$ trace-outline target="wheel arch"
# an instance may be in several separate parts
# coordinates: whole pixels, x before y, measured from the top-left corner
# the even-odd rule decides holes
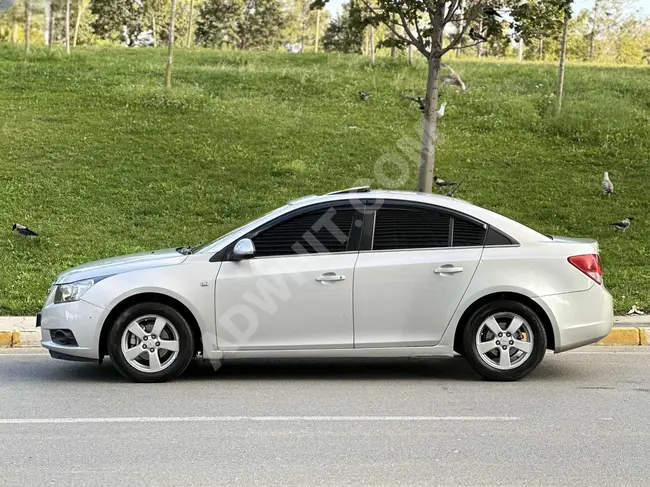
[[[164,304],[174,308],[186,319],[192,330],[194,337],[195,347],[194,354],[203,350],[202,341],[202,334],[197,319],[187,306],[177,299],[166,294],[153,292],[143,292],[126,297],[115,305],[107,315],[102,325],[99,340],[99,357],[102,358],[108,354],[108,335],[111,327],[123,311],[136,304],[146,302],[154,302]]]
[[[471,316],[479,309],[483,306],[492,302],[504,300],[515,301],[528,306],[538,315],[544,327],[547,337],[547,349],[555,350],[555,334],[551,320],[546,311],[536,302],[531,298],[523,294],[507,291],[509,292],[497,292],[486,295],[476,300],[464,311],[459,320],[455,332],[453,346],[454,351],[462,354],[463,350],[463,332],[468,323]]]

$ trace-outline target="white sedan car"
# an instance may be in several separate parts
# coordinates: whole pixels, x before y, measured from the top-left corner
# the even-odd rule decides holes
[[[409,192],[371,191],[367,188],[355,188],[319,196],[310,196],[291,202],[201,248],[187,247],[149,252],[97,261],[69,269],[57,278],[37,319],[42,328],[42,343],[54,358],[100,362],[107,354],[120,373],[137,382],[167,381],[181,375],[195,355],[207,360],[304,357],[419,357],[461,354],[482,377],[494,380],[517,380],[527,375],[541,362],[547,349],[560,352],[596,342],[608,334],[613,324],[612,297],[604,287],[597,243],[592,240],[545,236],[508,218],[451,197]]]

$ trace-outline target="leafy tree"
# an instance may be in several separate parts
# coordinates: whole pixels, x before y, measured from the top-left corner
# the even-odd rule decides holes
[[[330,18],[329,11],[322,9],[311,9],[311,0],[288,0],[286,7],[286,12],[285,25],[282,35],[283,41],[295,45],[300,45],[304,50],[308,46],[313,46],[314,51],[316,48],[316,34],[317,26],[319,31],[318,41],[320,43],[325,31],[325,27],[328,23]]]
[[[240,27],[243,22],[245,4],[243,0],[207,0],[199,9],[196,21],[196,30],[195,37],[198,44],[209,47],[225,48],[224,47],[234,48],[240,45]]]
[[[510,27],[514,30],[516,39],[523,39],[526,46],[530,47],[539,46],[549,40],[558,40],[562,33],[564,14],[560,0],[551,1],[545,0],[529,0],[525,2],[514,0],[510,6],[510,14],[513,19]],[[541,47],[538,51],[538,57],[542,59],[543,53]],[[528,52],[534,52],[536,49],[529,49]]]
[[[92,24],[92,28],[97,35],[105,39],[114,40],[124,40],[129,46],[133,46],[139,34],[147,30],[150,23],[145,17],[147,5],[145,0],[136,1],[132,0],[92,0],[91,7],[92,14],[96,16]]]
[[[363,48],[365,26],[362,19],[362,11],[355,0],[352,0],[348,3],[344,4],[341,13],[331,21],[324,33],[323,38],[323,47],[325,51],[336,51],[346,53],[361,53]]]
[[[480,41],[471,40],[467,42],[466,36],[471,26],[476,26],[482,21],[489,22],[497,13],[487,2],[479,0],[468,1],[465,8],[461,8],[459,0],[360,0],[367,12],[363,20],[364,24],[372,26],[385,25],[393,35],[383,43],[387,46],[405,47],[411,43],[428,61],[428,69],[423,114],[424,120],[421,151],[420,155],[418,191],[431,192],[435,165],[435,152],[437,136],[437,120],[439,88],[439,77],[443,68],[442,57],[450,51],[459,48],[476,46]],[[460,24],[448,44],[443,45],[443,36],[447,25]],[[447,80],[453,80],[457,74],[451,70]],[[465,83],[457,83],[463,87]]]
[[[240,49],[262,49],[275,48],[280,44],[282,30],[285,25],[285,15],[279,0],[249,0],[248,5],[244,12],[243,22],[240,26]]]

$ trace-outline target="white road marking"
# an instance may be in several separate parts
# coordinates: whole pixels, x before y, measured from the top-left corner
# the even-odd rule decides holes
[[[471,421],[475,422],[492,421],[519,420],[519,417],[479,416],[211,416],[199,416],[197,417],[112,417],[78,418],[0,418],[0,424],[80,424],[103,423],[172,423],[195,422],[284,422],[288,421],[317,422],[413,422],[417,421],[430,422],[453,421]]]

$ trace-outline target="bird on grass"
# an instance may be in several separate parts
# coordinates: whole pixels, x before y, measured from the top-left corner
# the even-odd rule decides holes
[[[454,86],[458,86],[462,91],[466,91],[467,87],[458,74],[448,65],[442,64],[441,66],[448,69],[450,71],[450,75],[444,76],[440,78],[443,84],[449,84]]]
[[[446,181],[440,178],[436,175],[435,174],[433,178],[435,186],[440,188],[445,187],[455,186],[459,183],[448,181]]]
[[[469,35],[470,39],[477,42],[486,42],[489,40],[473,28],[470,28]]]
[[[372,96],[371,93],[361,92],[359,92],[359,96],[361,101],[369,101],[370,97]]]
[[[614,188],[613,184],[610,179],[609,176],[608,172],[604,172],[604,178],[601,185],[602,192],[604,195],[608,195],[608,196],[614,192]]]
[[[492,16],[501,17],[501,16],[493,7],[489,6],[485,6],[484,8],[483,6],[483,13],[488,16]]]
[[[624,232],[629,228],[631,223],[634,219],[632,216],[629,216],[624,219],[623,220],[608,224],[614,227],[616,231],[620,231]]]
[[[23,237],[33,237],[38,236],[38,234],[25,226],[17,223],[12,225],[12,231],[16,232]]]

